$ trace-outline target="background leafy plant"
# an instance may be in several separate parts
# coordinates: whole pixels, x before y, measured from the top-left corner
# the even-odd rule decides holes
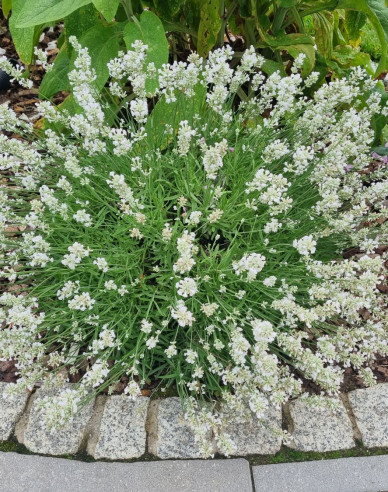
[[[285,52],[294,57],[303,52],[306,56],[304,71],[308,74],[315,66],[341,74],[341,69],[360,64],[371,69],[369,55],[359,51],[362,30],[367,20],[378,38],[380,59],[375,75],[385,71],[387,62],[388,10],[383,0],[205,0],[175,0],[167,2],[160,0],[80,0],[76,2],[69,0],[3,0],[2,7],[6,17],[11,11],[10,26],[13,39],[21,60],[29,65],[33,59],[33,47],[45,26],[63,19],[65,28],[60,40],[62,50],[54,72],[43,85],[42,96],[50,97],[55,89],[62,90],[67,89],[66,70],[71,69],[71,55],[67,41],[70,35],[77,35],[82,45],[87,46],[91,52],[98,51],[101,43],[104,56],[108,50],[112,59],[118,50],[128,45],[126,33],[142,30],[142,39],[154,46],[160,63],[165,63],[165,49],[158,53],[160,25],[155,31],[156,21],[150,14],[143,16],[143,9],[148,8],[161,19],[165,31],[172,33],[173,46],[181,50],[192,46],[205,58],[210,50],[223,44],[227,25],[232,33],[243,38],[246,46],[253,45],[269,59],[281,65],[267,63],[266,69],[269,73],[282,66]],[[312,17],[314,32],[308,32],[308,23]],[[104,74],[100,73],[99,84],[103,84]],[[314,43],[318,49],[316,54]]]
[[[40,88],[40,98],[49,99],[61,91],[69,91],[70,87],[67,75],[74,67],[75,55],[68,41],[73,34],[88,49],[97,73],[96,89],[103,92],[108,76],[106,62],[118,55],[119,50],[129,50],[134,39],[140,39],[150,47],[148,58],[159,68],[170,59],[185,60],[189,51],[194,50],[206,58],[211,50],[222,46],[228,37],[235,50],[235,60],[231,62],[236,65],[245,48],[252,45],[267,59],[262,68],[268,76],[278,69],[284,76],[288,73],[293,59],[301,53],[306,55],[302,75],[308,75],[313,69],[321,74],[317,85],[323,83],[328,75],[341,78],[346,75],[352,66],[362,66],[371,74],[378,76],[387,70],[388,10],[385,0],[175,0],[167,2],[163,0],[64,0],[2,0],[3,15],[10,15],[9,24],[14,43],[22,61],[27,64],[33,63],[33,50],[43,29],[59,21],[64,21],[64,28],[58,42],[59,52],[54,62],[53,70],[45,75]],[[73,112],[78,110],[70,98],[65,103],[65,107]],[[149,80],[146,88],[151,92],[156,86],[156,81]]]

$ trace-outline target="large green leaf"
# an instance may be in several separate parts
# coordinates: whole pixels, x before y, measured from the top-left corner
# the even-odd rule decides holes
[[[373,140],[373,145],[376,145],[380,144],[383,137],[383,131],[386,126],[387,122],[386,117],[380,113],[376,113],[372,118],[371,125],[374,131],[375,135],[374,142]],[[381,106],[386,107],[388,103],[388,95],[386,92],[384,87],[378,85],[374,90],[379,92],[381,96]]]
[[[158,69],[168,62],[168,54],[169,56],[168,44],[163,25],[160,19],[152,11],[144,11],[140,17],[140,21],[132,22],[128,22],[125,26],[123,34],[126,45],[129,50],[132,50],[132,43],[137,40],[143,41],[148,47],[146,61],[146,65],[153,62],[155,66]],[[147,77],[146,88],[147,92],[154,93],[158,85],[157,77],[153,78]]]
[[[69,15],[70,13],[87,4],[91,3],[91,0],[29,0],[24,3],[23,9],[18,17],[17,24],[17,28],[25,28],[62,19]]]
[[[346,45],[349,43],[348,42],[345,30],[343,27],[344,17],[345,16],[341,15],[343,11],[339,10],[335,10],[333,13],[334,21],[333,42],[333,46],[342,45]]]
[[[315,50],[314,46],[307,44],[294,44],[296,45],[291,45],[283,47],[279,47],[279,49],[286,49],[293,58],[296,58],[299,54],[304,53],[305,57],[303,65],[301,72],[303,76],[307,76],[313,69],[315,64]]]
[[[68,73],[70,69],[70,60],[73,50],[67,41],[70,36],[73,35],[80,39],[85,33],[99,21],[98,11],[94,8],[93,4],[88,4],[71,13],[66,17],[64,29],[62,33],[64,41],[54,62],[52,70],[46,74],[42,81],[39,92],[40,97],[45,98],[50,98],[60,91],[70,91],[70,83],[68,79]]]
[[[348,34],[349,41],[355,43],[359,41],[361,34],[361,29],[364,25],[366,21],[367,17],[363,12],[359,12],[351,10],[347,10],[345,17],[345,27]]]
[[[66,42],[61,48],[53,64],[51,71],[46,73],[41,83],[39,91],[39,96],[42,98],[48,99],[60,91],[66,91],[70,90],[70,84],[68,79],[68,75],[70,62]]]
[[[381,146],[373,147],[371,150],[376,153],[380,156],[384,156],[388,155],[388,148],[384,146],[380,145]]]
[[[17,27],[20,17],[30,0],[13,0],[12,5],[12,14],[9,21],[9,28],[16,50],[21,60],[26,64],[30,64],[32,60],[34,44],[35,44],[36,36],[35,27],[21,28]]]
[[[279,71],[282,76],[286,76],[286,73],[284,68],[283,63],[267,59],[266,58],[264,62],[261,67],[262,71],[268,75],[272,75],[274,72]]]
[[[251,4],[250,0],[238,0],[239,7],[239,15],[242,17],[250,17],[252,14],[251,8]]]
[[[334,21],[333,14],[327,11],[323,11],[312,15],[315,33],[315,42],[320,53],[326,57],[326,58],[330,59],[332,55],[333,45],[333,39]]]
[[[340,45],[335,47],[333,51],[333,59],[343,67],[345,68],[353,66],[363,66],[372,76],[373,70],[369,54],[360,51],[359,48],[348,45]]]
[[[251,0],[252,7],[252,11],[254,6],[258,15],[262,15],[266,14],[268,10],[272,5],[273,1],[271,0]]]
[[[93,4],[89,4],[84,6],[73,12],[65,18],[65,35],[67,40],[71,35],[75,36],[79,39],[91,28],[99,22],[99,15],[97,11]]]
[[[278,3],[279,7],[284,7],[288,8],[293,7],[297,5],[302,1],[300,0],[277,0],[277,5]]]
[[[304,16],[311,15],[314,13],[319,12],[325,10],[332,11],[337,8],[338,0],[304,0],[300,7],[300,15],[304,17]]]
[[[260,29],[260,34],[266,44],[272,48],[288,49],[283,47],[295,45],[300,45],[304,44],[314,46],[314,41],[312,37],[308,35],[300,33],[284,34],[280,33],[276,36],[269,35]],[[260,47],[265,46],[260,44]]]
[[[219,0],[205,0],[207,1],[201,2],[200,21],[198,32],[197,50],[200,55],[206,57],[211,49],[216,45],[218,34],[222,25],[222,21],[219,10],[220,8],[220,4]]]
[[[95,70],[97,76],[95,85],[100,91],[105,84],[109,76],[107,64],[109,61],[117,56],[119,49],[119,41],[121,28],[121,24],[115,24],[108,26],[99,23],[90,28],[79,40],[82,47],[87,47],[92,61],[92,66]],[[74,62],[76,57],[76,53],[72,53],[69,68],[71,71],[74,67]]]
[[[115,16],[116,13],[120,2],[120,0],[93,0],[93,4],[98,11],[103,15],[108,22],[112,21]]]
[[[167,20],[171,20],[179,11],[185,2],[185,0],[154,0],[154,5],[157,12],[160,17]]]
[[[382,73],[387,67],[387,53],[388,31],[388,9],[385,4],[385,0],[339,0],[338,4],[338,8],[358,11],[365,14],[374,28],[377,34],[381,44],[381,50],[382,54],[381,59],[376,70],[376,76]]]
[[[196,41],[200,20],[200,0],[186,0],[184,7],[184,13],[185,21],[192,30],[195,31],[194,41]]]

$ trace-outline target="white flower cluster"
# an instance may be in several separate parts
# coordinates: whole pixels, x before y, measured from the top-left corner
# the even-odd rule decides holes
[[[233,261],[233,268],[235,271],[236,275],[240,276],[246,272],[246,278],[249,283],[255,280],[259,272],[263,269],[265,265],[266,259],[263,255],[256,253],[249,254],[245,254],[239,261]]]
[[[385,296],[388,226],[386,158],[372,159],[370,148],[375,137],[371,123],[383,103],[375,83],[356,67],[347,79],[335,80],[306,97],[304,89],[314,83],[316,73],[304,80],[299,72],[305,60],[301,55],[286,78],[277,71],[266,78],[260,68],[263,61],[253,48],[248,48],[235,69],[229,63],[233,55],[230,47],[212,52],[207,61],[192,53],[186,63],[176,62],[156,70],[153,64],[146,66],[147,48],[140,40],[109,63],[110,92],[122,100],[128,118],[117,117],[113,129],[95,87],[96,77],[88,51],[71,38],[77,57],[70,79],[80,112],[74,115],[47,102],[39,103],[39,112],[53,125],[39,134],[4,104],[0,108],[0,166],[13,186],[0,185],[0,277],[9,290],[0,296],[0,360],[17,360],[18,380],[11,392],[31,390],[38,381],[64,386],[63,368],[71,366],[70,373],[82,375],[76,390],[65,387],[59,395],[40,402],[50,426],[69,419],[102,386],[112,392],[119,386],[129,398],[137,398],[149,379],[160,377],[174,384],[181,395],[188,395],[186,414],[206,455],[213,454],[204,437],[211,428],[224,453],[232,453],[235,447],[225,431],[229,411],[244,418],[253,412],[261,420],[270,405],[278,406],[302,392],[302,376],[319,386],[324,396],[337,397],[346,367],[352,367],[368,385],[375,381],[370,366],[376,354],[388,355],[387,316]],[[221,411],[196,402],[202,398],[211,400],[215,391],[222,395]],[[162,118],[149,102],[150,93],[159,99],[158,108],[168,108]],[[249,86],[249,93],[239,105],[237,98]],[[134,93],[127,105],[129,86]],[[12,138],[16,132],[28,138]],[[63,132],[55,133],[56,122]]]
[[[219,170],[223,165],[223,158],[227,152],[228,146],[226,139],[224,139],[220,142],[217,142],[214,146],[206,147],[206,145],[203,146],[204,148],[203,164],[207,178],[213,180],[217,178],[217,174]]]
[[[293,245],[298,251],[301,255],[307,256],[311,254],[315,253],[316,249],[317,242],[314,240],[312,235],[307,236],[300,238],[302,239],[296,240],[296,239],[293,241]]]
[[[62,259],[61,263],[70,269],[75,271],[76,265],[80,264],[83,258],[88,257],[90,252],[90,248],[86,248],[80,243],[76,242],[68,248],[69,253],[64,255],[63,259]]]
[[[26,88],[31,89],[33,85],[33,82],[25,77],[25,75],[22,70],[22,68],[18,65],[14,66],[3,53],[0,52],[0,69],[2,70],[11,76],[11,81],[16,80],[21,85]]]
[[[177,260],[173,267],[173,270],[182,274],[191,270],[196,263],[193,257],[193,255],[197,252],[197,248],[194,244],[195,236],[194,232],[189,233],[186,229],[183,234],[177,241],[177,249],[181,256]]]

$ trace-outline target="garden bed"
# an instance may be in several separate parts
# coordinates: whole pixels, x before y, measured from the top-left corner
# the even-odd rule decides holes
[[[306,73],[307,54],[301,53],[286,67],[288,76],[265,73],[265,59],[252,48],[246,50],[236,67],[230,45],[212,53],[205,64],[193,53],[184,64],[161,65],[158,73],[150,48],[135,37],[129,51],[108,62],[108,73],[100,87],[89,53],[73,36],[68,39],[75,55],[68,76],[72,95],[64,101],[62,91],[54,102],[65,102],[60,108],[41,101],[36,112],[36,89],[26,89],[11,98],[11,108],[2,105],[4,175],[1,198],[4,205],[3,255],[1,259],[3,281],[0,380],[17,383],[6,388],[12,394],[40,387],[15,431],[37,453],[43,441],[52,454],[63,454],[64,430],[57,430],[55,440],[49,440],[38,410],[44,407],[47,427],[60,427],[70,420],[74,433],[69,453],[77,452],[85,438],[91,454],[102,457],[112,437],[96,435],[97,428],[110,432],[109,414],[117,418],[119,405],[124,428],[133,412],[143,415],[133,432],[141,441],[140,457],[148,438],[149,451],[160,458],[183,457],[188,448],[194,457],[219,453],[230,455],[256,454],[252,447],[277,452],[289,432],[302,443],[306,421],[333,420],[333,427],[322,425],[321,447],[328,438],[350,449],[358,432],[351,399],[339,392],[388,381],[386,320],[387,266],[387,156],[370,153],[377,137],[376,122],[388,113],[383,95],[365,71],[354,69],[346,78],[313,88],[321,80],[319,72]],[[139,21],[158,26],[161,52],[167,60],[168,48],[161,22],[149,11],[144,11]],[[169,398],[149,403],[147,397],[158,391],[176,392],[185,401],[184,413],[179,399]],[[248,420],[249,432],[232,429],[230,412]],[[308,414],[300,426],[294,408],[299,406]],[[386,385],[379,385],[354,395],[385,391]],[[301,394],[322,405],[308,409]],[[281,404],[288,401],[284,415],[290,429],[283,427]],[[41,69],[31,72],[39,84]],[[57,36],[45,34],[42,44]],[[40,52],[42,67],[48,63]]]

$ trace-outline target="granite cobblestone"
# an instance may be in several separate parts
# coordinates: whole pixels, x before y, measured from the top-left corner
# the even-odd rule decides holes
[[[52,433],[45,428],[38,400],[44,396],[55,394],[55,390],[50,391],[39,389],[31,397],[27,394],[11,399],[4,394],[7,383],[0,383],[0,441],[6,441],[13,435],[32,452],[56,456],[76,453],[83,450],[96,459],[121,460],[141,458],[147,452],[161,459],[194,459],[203,458],[192,430],[185,419],[180,399],[175,397],[157,400],[141,397],[134,401],[125,396],[98,397],[95,406],[93,401],[80,411],[66,428]],[[276,454],[282,447],[282,417],[288,421],[292,440],[286,446],[302,451],[327,452],[355,447],[355,438],[360,436],[365,448],[388,447],[388,383],[382,383],[374,387],[352,391],[345,396],[346,408],[342,403],[336,411],[327,408],[308,405],[303,397],[288,404],[285,410],[270,408],[262,422],[252,418],[242,421],[237,415],[231,414],[224,429],[236,443],[236,450],[231,454],[239,456]],[[217,449],[213,435],[209,430],[207,438],[215,453],[222,452]]]

